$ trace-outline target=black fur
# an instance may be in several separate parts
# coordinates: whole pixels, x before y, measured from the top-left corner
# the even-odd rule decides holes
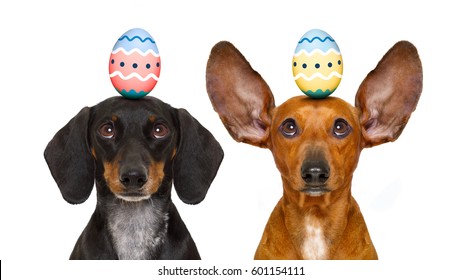
[[[79,238],[71,255],[71,259],[109,259],[130,258],[163,259],[200,259],[196,246],[171,199],[172,182],[182,202],[195,205],[203,200],[217,172],[223,158],[223,151],[211,133],[206,129],[184,109],[176,109],[153,97],[145,97],[139,100],[130,100],[120,97],[112,97],[92,107],[85,107],[60,130],[56,134],[46,147],[44,155],[52,175],[66,201],[73,204],[82,203],[88,198],[96,180],[97,198],[97,206],[88,224]],[[127,201],[116,195],[109,186],[108,177],[115,180],[123,197],[137,197],[141,191],[138,185],[143,185],[146,180],[155,180],[149,172],[154,164],[160,164],[163,168],[158,188],[146,198],[138,201]],[[153,126],[159,122],[166,126],[170,132],[165,137],[158,139],[152,136]],[[100,133],[102,125],[109,122],[114,125],[115,134],[111,139],[107,139]],[[119,178],[114,178],[105,173],[105,166],[108,162],[114,166]],[[130,239],[137,234],[140,240],[148,244],[146,248],[138,248],[129,244],[139,244]],[[125,173],[129,179],[124,178]]]

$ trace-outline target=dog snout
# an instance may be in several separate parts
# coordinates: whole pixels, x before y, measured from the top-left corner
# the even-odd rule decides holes
[[[138,189],[142,187],[147,181],[148,177],[147,171],[143,169],[145,168],[137,168],[135,169],[127,169],[123,171],[121,171],[119,181],[128,189]]]
[[[301,175],[303,179],[308,185],[313,186],[320,186],[325,184],[329,178],[330,174],[330,169],[328,164],[324,161],[306,161],[302,166],[301,171]]]
[[[140,142],[131,141],[121,149],[121,155],[119,163],[119,180],[121,184],[125,187],[126,191],[137,191],[143,187],[148,180],[149,174],[148,175],[149,162],[146,156],[147,152]]]

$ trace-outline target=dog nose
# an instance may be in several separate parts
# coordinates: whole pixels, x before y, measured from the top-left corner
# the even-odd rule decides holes
[[[328,179],[329,179],[330,173],[330,169],[327,163],[323,162],[307,162],[302,165],[301,175],[304,181],[308,184],[312,185],[316,185],[325,184]]]
[[[127,188],[141,188],[147,181],[147,173],[139,170],[130,170],[121,174],[119,181]]]

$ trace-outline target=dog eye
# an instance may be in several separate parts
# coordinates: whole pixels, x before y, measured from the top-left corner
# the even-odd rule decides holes
[[[286,119],[282,124],[280,128],[281,133],[286,137],[289,138],[296,136],[298,132],[298,128],[294,120],[292,119]]]
[[[105,123],[101,125],[98,129],[98,133],[104,138],[108,139],[112,139],[113,138],[115,134],[115,131],[114,124],[111,122],[107,123]]]
[[[168,127],[163,124],[159,123],[157,124],[155,124],[152,130],[152,136],[157,139],[161,139],[165,137],[169,134],[169,131]]]
[[[351,128],[347,121],[346,121],[343,119],[337,119],[334,124],[333,131],[334,135],[338,138],[344,138],[351,132]]]

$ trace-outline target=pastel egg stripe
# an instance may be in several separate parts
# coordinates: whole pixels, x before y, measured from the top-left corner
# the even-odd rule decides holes
[[[330,55],[332,53],[339,56],[341,53],[335,49],[334,48],[330,48],[330,49],[326,51],[322,51],[321,49],[315,49],[309,52],[305,49],[302,49],[295,53],[294,56],[294,57],[298,57],[302,55],[311,56],[318,54],[324,56]]]
[[[155,42],[152,38],[148,37],[141,38],[140,36],[136,35],[132,37],[126,36],[128,35],[122,35],[118,40],[118,41],[122,41],[126,39],[127,40],[131,42],[132,41],[136,39],[140,40],[143,43],[147,42],[145,41],[149,41],[153,44],[155,44]]]
[[[323,52],[327,52],[329,49],[333,48],[338,52],[340,53],[340,49],[338,47],[335,43],[323,43],[319,41],[316,41],[312,43],[307,43],[309,42],[305,41],[301,43],[297,45],[297,46],[294,53],[298,53],[303,49],[307,51],[308,53],[316,49],[319,49],[323,51]]]
[[[320,89],[318,89],[315,91],[310,90],[304,91],[302,89],[302,92],[314,98],[324,98],[334,92],[335,90],[334,88],[332,91],[328,89],[324,91]]]
[[[137,53],[142,56],[145,57],[149,55],[150,54],[154,56],[154,57],[158,57],[160,56],[158,52],[156,53],[153,49],[149,49],[145,51],[143,51],[137,48],[134,48],[128,51],[124,48],[123,47],[119,47],[111,52],[113,53],[111,54],[116,54],[120,52],[124,53],[126,55],[130,55],[136,52]]]
[[[312,75],[308,77],[303,73],[299,73],[293,78],[296,80],[300,79],[301,78],[307,81],[311,81],[315,79],[316,78],[320,78],[324,80],[329,80],[333,77],[342,78],[342,74],[339,73],[335,71],[333,71],[327,76],[326,76],[319,72],[317,72]]]
[[[327,55],[323,55],[319,53],[316,53],[310,56],[306,55],[302,52],[299,57],[294,57],[293,62],[293,74],[295,77],[298,73],[303,72],[307,77],[311,76],[315,72],[321,72],[324,76],[328,76],[332,71],[336,71],[340,74],[343,74],[343,66],[342,59],[341,55],[338,55],[333,52]]]
[[[124,95],[128,95],[128,97],[132,97],[143,96],[147,95],[150,92],[138,91],[138,92],[132,89],[128,91],[124,89],[120,90],[117,90]]]
[[[334,39],[330,35],[324,31],[319,29],[312,29],[304,34],[300,40],[299,39],[295,52],[297,54],[300,50],[305,49],[308,53],[316,49],[320,49],[325,52],[332,48],[336,49],[337,52],[340,52],[340,50]]]
[[[134,78],[144,82],[150,79],[154,79],[154,80],[158,81],[159,77],[152,73],[149,74],[145,77],[144,78],[137,73],[133,72],[126,76],[124,75],[119,71],[115,71],[111,73],[110,74],[110,78],[117,76],[124,80],[128,80]]]
[[[109,74],[119,70],[125,77],[134,72],[138,73],[142,77],[146,77],[148,74],[153,73],[159,78],[160,72],[160,57],[155,57],[151,55],[144,57],[136,53],[128,56],[123,54],[122,52],[110,55],[109,66]]]
[[[144,52],[148,51],[150,49],[154,50],[155,53],[159,53],[157,46],[155,42],[150,35],[146,31],[139,29],[132,29],[127,32],[120,37],[116,43],[113,49],[114,50],[121,47],[128,51],[133,50],[131,49],[137,48]]]
[[[340,78],[336,77],[332,77],[331,79],[327,81],[320,78],[316,78],[311,81],[307,81],[302,79],[297,80],[296,82],[298,86],[303,92],[307,92],[309,90],[316,91],[314,90],[320,89],[325,91],[326,90],[331,90],[332,93],[338,86],[341,80]]]
[[[335,40],[329,36],[326,36],[322,38],[318,36],[316,36],[311,38],[304,37],[298,42],[299,44],[304,42],[307,41],[308,43],[312,43],[316,40],[318,40],[324,43],[324,42],[328,40],[332,42],[335,42]]]
[[[138,92],[142,91],[146,93],[150,92],[155,86],[157,83],[157,81],[151,79],[147,81],[144,82],[134,78],[127,81],[122,79],[118,76],[116,76],[110,79],[116,89],[119,92],[125,89],[127,91],[133,90],[137,92]]]
[[[158,54],[159,52],[157,47],[155,44],[151,44],[135,43],[137,44],[127,42],[121,43],[119,42],[114,46],[113,51],[114,51],[119,48],[122,48],[126,50],[126,51],[130,51],[133,49],[139,49],[142,53],[152,50],[156,53]]]

